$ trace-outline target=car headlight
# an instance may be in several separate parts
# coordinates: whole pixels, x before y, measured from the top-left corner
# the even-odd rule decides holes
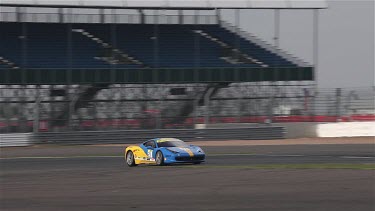
[[[198,146],[197,152],[200,153],[204,153],[204,151],[200,148]]]

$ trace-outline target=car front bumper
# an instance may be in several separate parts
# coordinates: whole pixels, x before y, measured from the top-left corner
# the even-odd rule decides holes
[[[201,155],[187,156],[174,156],[166,157],[164,161],[164,162],[168,164],[171,163],[191,163],[204,162],[205,160],[205,155],[203,154],[199,154]]]

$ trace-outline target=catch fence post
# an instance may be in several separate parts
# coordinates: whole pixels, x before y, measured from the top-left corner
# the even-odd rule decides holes
[[[341,88],[337,88],[336,91],[336,121],[341,121],[341,100],[342,90]]]
[[[311,119],[312,117],[311,121],[314,122],[315,122],[315,116],[317,116],[317,109],[318,109],[316,105],[319,94],[319,93],[318,89],[313,89],[312,92],[313,90],[313,95],[311,96],[312,100],[311,115]]]
[[[264,123],[270,124],[272,123],[273,117],[273,112],[274,100],[273,91],[271,95],[272,96],[270,96],[268,105],[267,108],[268,106],[267,113],[268,111],[266,122]]]
[[[210,114],[210,97],[213,90],[214,89],[210,88],[209,89],[204,97],[205,111],[205,117],[204,121],[205,125],[208,125],[209,124]]]
[[[40,87],[38,86],[37,85],[36,92],[35,106],[34,111],[34,116],[33,131],[34,133],[38,133],[39,131],[40,113],[40,100],[41,102],[40,93],[40,89],[39,91]]]
[[[242,112],[243,97],[240,87],[237,87],[237,90],[240,89],[240,92],[237,92],[238,96],[237,101],[237,115],[236,122],[239,123],[241,122]]]

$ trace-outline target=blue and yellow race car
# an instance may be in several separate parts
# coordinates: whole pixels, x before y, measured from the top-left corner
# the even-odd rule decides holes
[[[136,166],[139,164],[150,164],[163,165],[177,163],[188,163],[199,164],[205,161],[205,153],[200,147],[192,145],[187,144],[181,140],[173,138],[157,138],[146,141],[140,145],[134,146],[128,146],[125,150],[125,156],[126,162],[128,166]]]

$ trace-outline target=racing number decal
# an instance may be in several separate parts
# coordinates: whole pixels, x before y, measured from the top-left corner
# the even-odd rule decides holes
[[[149,149],[147,152],[148,158],[150,159],[154,158],[152,156],[153,152],[154,151]]]

